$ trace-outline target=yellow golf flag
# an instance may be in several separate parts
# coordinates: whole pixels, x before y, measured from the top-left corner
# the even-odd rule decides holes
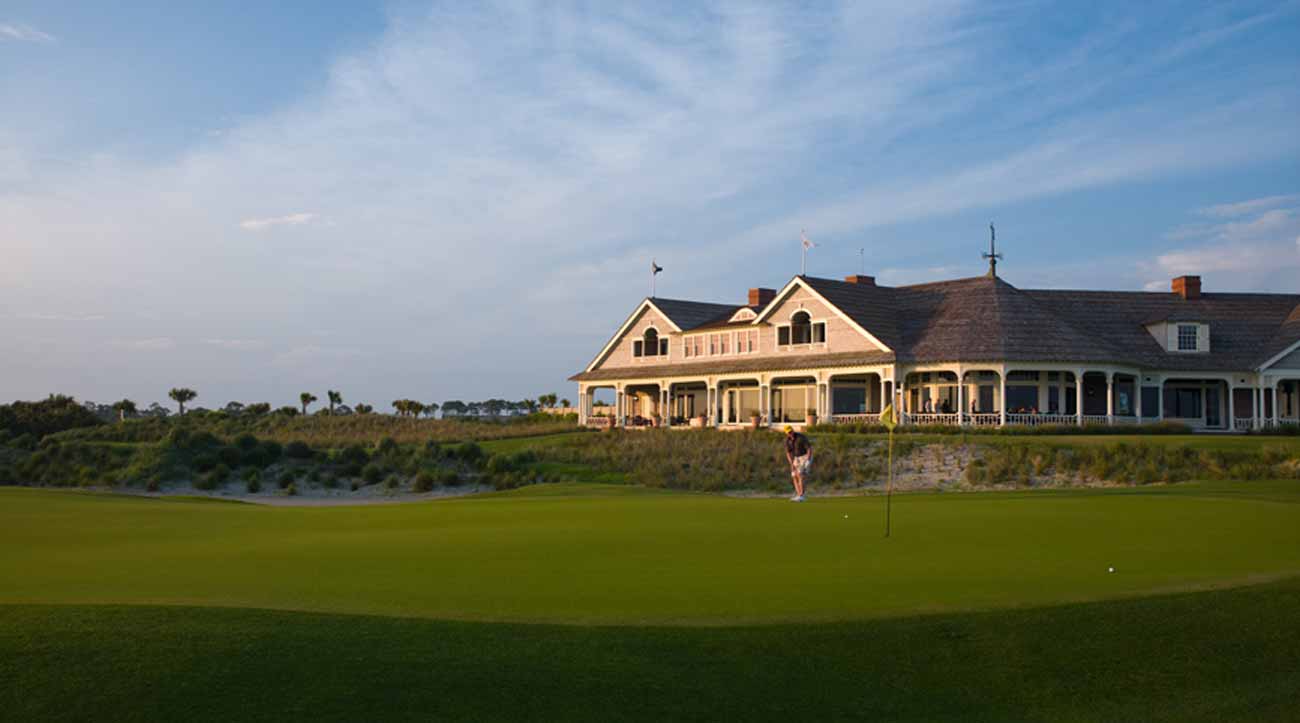
[[[880,414],[880,423],[892,432],[896,426],[897,422],[893,405],[892,404],[887,404]]]

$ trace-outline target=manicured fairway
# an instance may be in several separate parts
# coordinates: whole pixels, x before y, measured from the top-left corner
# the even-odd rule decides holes
[[[0,489],[0,603],[114,603],[242,607],[492,621],[680,625],[855,620],[929,612],[1032,606],[1239,584],[1300,573],[1300,484],[1259,482],[1118,490],[954,495],[927,494],[895,497],[893,538],[882,539],[883,498],[826,498],[799,505],[777,500],[645,492],[627,487],[547,486],[507,494],[405,505],[338,508],[272,508],[241,504],[161,500],[20,489]]]
[[[737,627],[605,627],[527,625],[210,608],[90,606],[0,606],[0,719],[20,721],[403,721],[537,720],[630,721],[715,720],[1023,721],[1294,721],[1300,680],[1300,581],[1292,580],[1237,589],[1041,608],[820,624]]]
[[[793,719],[1102,721],[1293,720],[1300,679],[1300,484],[1293,481],[1003,494],[897,496],[893,539],[881,538],[883,498],[823,498],[807,503],[656,492],[623,486],[549,485],[496,495],[393,506],[278,509],[228,502],[150,499],[42,490],[0,490],[0,720],[642,720]]]

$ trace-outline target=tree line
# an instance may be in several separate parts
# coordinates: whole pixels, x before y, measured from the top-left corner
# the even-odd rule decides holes
[[[571,402],[551,393],[516,401],[495,398],[479,401],[448,400],[441,402],[423,402],[411,399],[398,399],[390,402],[396,416],[414,418],[435,418],[440,411],[443,417],[495,417],[536,413],[542,409],[568,408]],[[337,390],[326,390],[326,405],[312,412],[312,407],[321,400],[310,391],[299,394],[299,406],[284,406],[273,409],[271,404],[266,402],[244,403],[233,400],[217,410],[186,407],[199,398],[198,392],[188,386],[170,389],[168,396],[176,405],[175,414],[221,412],[234,416],[262,416],[272,414],[287,416],[310,415],[363,415],[376,413],[374,405],[360,403],[350,406],[344,403],[343,394]],[[9,411],[11,417],[15,408],[28,417],[39,416],[48,412],[67,417],[72,406],[101,420],[115,419],[119,421],[139,417],[166,417],[172,414],[171,410],[155,402],[143,408],[133,400],[123,399],[106,405],[88,401],[80,405],[70,397],[52,394],[49,399],[39,402],[18,402],[0,407]]]

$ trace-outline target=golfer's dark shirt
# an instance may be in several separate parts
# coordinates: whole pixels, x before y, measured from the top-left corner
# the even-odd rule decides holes
[[[787,435],[785,442],[785,447],[788,454],[793,457],[801,457],[808,454],[811,450],[811,446],[807,437],[801,433],[796,432],[792,435]]]

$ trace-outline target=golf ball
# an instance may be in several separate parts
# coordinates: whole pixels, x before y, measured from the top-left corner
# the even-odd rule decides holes
[[[844,519],[848,519],[848,515],[846,513],[844,516]]]
[[[1109,567],[1108,570],[1108,572],[1113,573],[1115,572],[1115,568],[1113,567]]]

